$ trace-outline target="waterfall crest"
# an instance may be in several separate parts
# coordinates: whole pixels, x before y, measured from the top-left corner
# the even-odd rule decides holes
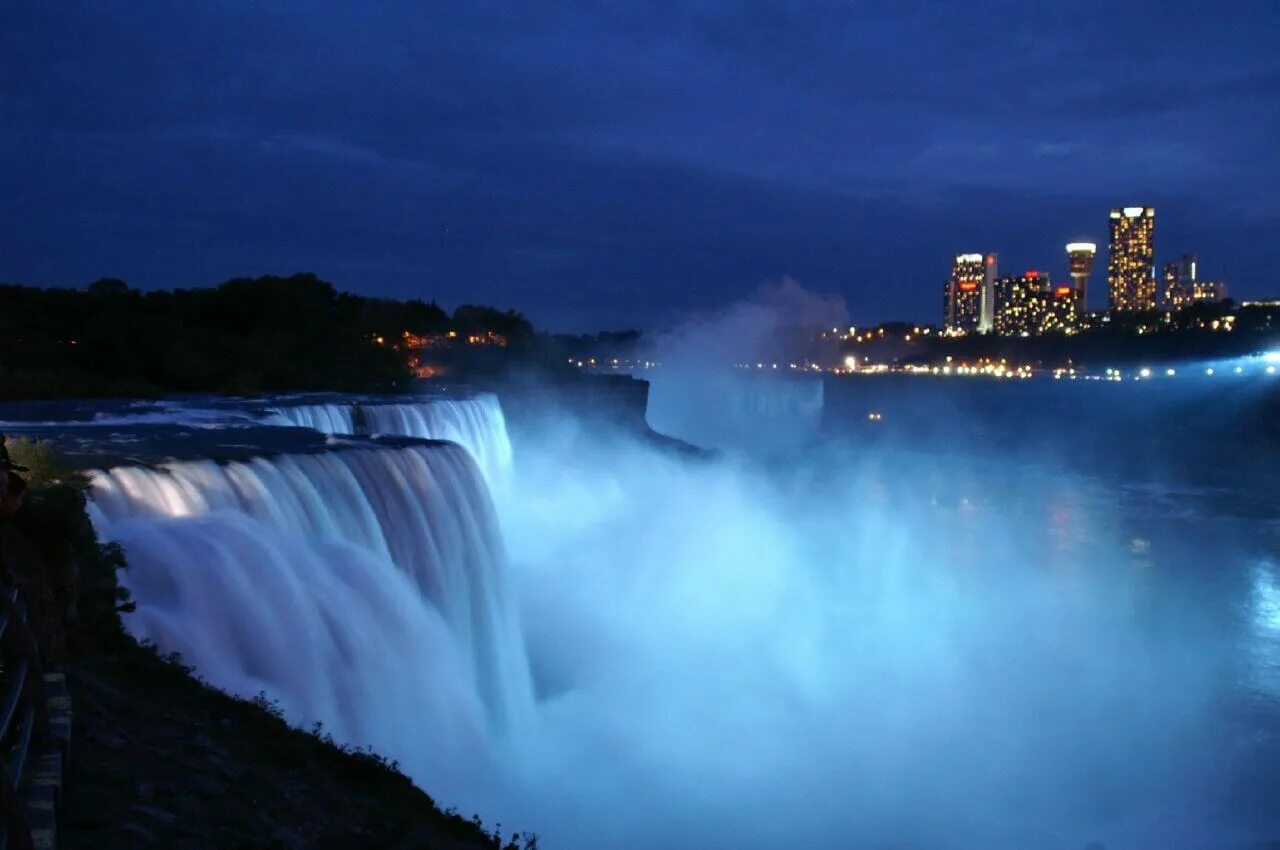
[[[264,691],[280,700],[290,718],[299,722],[323,721],[341,739],[412,756],[437,755],[430,742],[455,741],[522,721],[533,704],[530,679],[493,506],[480,472],[465,449],[452,445],[347,450],[220,464],[210,461],[176,462],[161,468],[121,467],[93,474],[93,517],[101,535],[124,543],[131,566],[120,577],[139,605],[125,623],[136,638],[154,640],[163,651],[177,651],[211,682],[246,697]]]
[[[271,423],[296,427],[309,428],[326,434],[343,435],[356,435],[355,420],[356,404],[310,404],[285,407],[271,408]]]
[[[280,424],[310,428],[327,434],[342,435],[391,435],[451,441],[463,446],[477,463],[491,487],[499,486],[509,478],[512,465],[512,450],[501,405],[496,395],[486,393],[467,398],[457,399],[440,398],[398,403],[343,403],[304,405],[272,408],[272,421]]]

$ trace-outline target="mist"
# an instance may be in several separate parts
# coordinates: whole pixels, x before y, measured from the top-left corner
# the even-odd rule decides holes
[[[820,423],[823,403],[822,377],[798,372],[797,368],[812,354],[811,329],[847,323],[847,312],[842,299],[825,297],[806,290],[791,278],[761,285],[751,298],[707,315],[688,315],[670,329],[647,338],[647,359],[662,364],[658,370],[644,375],[650,384],[647,423],[656,431],[703,447],[764,452],[792,449],[812,439]]]
[[[647,419],[652,428],[720,451],[700,456],[675,453],[630,433],[556,413],[514,430],[516,480],[499,506],[538,700],[538,727],[497,757],[515,772],[509,798],[482,801],[559,847],[1221,848],[1274,834],[1275,746],[1262,747],[1247,717],[1260,694],[1274,700],[1275,676],[1257,668],[1280,662],[1280,629],[1274,616],[1275,532],[1222,508],[1218,491],[1116,480],[1074,462],[1079,420],[1153,421],[1152,395],[1076,397],[1071,419],[1049,414],[1019,452],[979,442],[992,425],[972,407],[948,406],[946,427],[977,439],[920,443],[911,429],[868,432],[864,406],[896,404],[924,414],[932,396],[913,387],[880,384],[872,402],[855,381],[835,384],[841,403],[827,405],[821,378],[722,368],[728,362],[782,358],[777,330],[829,308],[790,282],[747,303],[685,324],[656,342]],[[1241,669],[1241,644],[1254,660]]]
[[[321,402],[262,409],[259,427],[347,434],[322,453],[121,467],[94,475],[95,516],[105,537],[124,541],[131,565],[122,579],[140,605],[125,623],[134,635],[183,654],[209,682],[246,697],[265,691],[300,726],[320,721],[341,740],[392,757],[441,804],[541,837],[545,848],[1075,848],[1247,848],[1276,836],[1280,746],[1272,732],[1280,718],[1280,527],[1265,454],[1225,430],[1251,399],[1271,399],[1261,384],[1060,382],[938,383],[807,375],[790,368],[787,330],[832,308],[788,282],[742,305],[686,322],[659,340],[646,418],[655,431],[696,444],[682,447],[633,423],[527,404],[509,424],[496,395]],[[1215,473],[1211,485],[1148,463],[1121,465],[1156,422],[1168,439],[1148,447],[1151,457],[1193,445]],[[262,643],[242,640],[269,604],[282,609]],[[307,646],[308,664],[286,664],[291,646]],[[1232,462],[1208,446],[1250,446]],[[733,368],[753,356],[770,368]]]
[[[976,474],[961,461],[829,450],[782,469],[741,459],[683,460],[621,437],[553,421],[517,439],[517,496],[500,506],[540,703],[540,729],[509,758],[532,790],[509,822],[536,825],[554,847],[747,847],[814,846],[955,847],[1218,846],[1224,827],[1211,816],[1224,785],[1212,706],[1229,647],[1215,642],[1191,595],[1151,591],[1151,532],[1124,523],[1112,494],[1072,474],[1004,469]]]

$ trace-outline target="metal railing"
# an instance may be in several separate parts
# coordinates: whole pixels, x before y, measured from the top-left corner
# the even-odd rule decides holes
[[[0,817],[4,826],[0,831],[0,850],[31,850],[32,836],[24,802],[18,790],[36,728],[42,718],[40,710],[43,695],[41,667],[36,643],[26,621],[26,608],[17,587],[0,591]]]

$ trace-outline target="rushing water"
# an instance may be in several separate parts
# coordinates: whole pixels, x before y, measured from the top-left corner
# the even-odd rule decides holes
[[[466,448],[484,473],[491,487],[500,487],[510,474],[513,454],[498,398],[491,393],[460,399],[435,399],[396,403],[344,403],[308,404],[271,408],[273,421],[336,435],[396,435],[456,442]]]
[[[761,381],[729,406],[724,385],[699,393],[697,380],[670,385],[655,402],[707,437],[723,436],[725,455],[690,459],[605,427],[555,415],[508,432],[495,399],[462,414],[424,398],[382,408],[357,400],[277,413],[320,430],[454,438],[460,446],[368,446],[223,464],[201,461],[115,468],[94,477],[99,529],[125,544],[131,565],[124,578],[140,604],[127,627],[182,655],[211,681],[247,695],[266,690],[298,722],[321,720],[341,738],[397,757],[439,801],[540,832],[550,848],[649,847],[1140,848],[1258,848],[1280,838],[1280,523],[1271,449],[1230,424],[1250,415],[1257,388],[1093,386],[896,383],[849,380],[813,387]],[[754,417],[767,439],[744,442]]]
[[[389,741],[410,722],[402,701],[423,698],[424,716],[445,719],[442,730],[456,730],[478,697],[492,725],[502,729],[528,716],[530,701],[528,669],[506,573],[505,557],[488,493],[472,459],[457,446],[371,450],[360,449],[223,464],[206,461],[171,463],[160,469],[121,467],[93,475],[94,510],[100,531],[128,547],[131,569],[121,577],[140,606],[128,627],[138,637],[178,651],[215,684],[248,696],[265,689],[297,719],[322,720],[346,740]],[[405,662],[403,670],[379,687],[379,678],[396,669],[395,659]],[[387,712],[405,715],[386,729]],[[433,671],[439,661],[447,674],[437,677]]]

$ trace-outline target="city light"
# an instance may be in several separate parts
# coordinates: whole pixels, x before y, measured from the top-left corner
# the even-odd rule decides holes
[[[1269,351],[1262,355],[1263,362],[1275,364],[1280,363],[1280,351]]]
[[[1151,375],[1151,369],[1143,367],[1140,371],[1139,375],[1143,378],[1149,378]]]

